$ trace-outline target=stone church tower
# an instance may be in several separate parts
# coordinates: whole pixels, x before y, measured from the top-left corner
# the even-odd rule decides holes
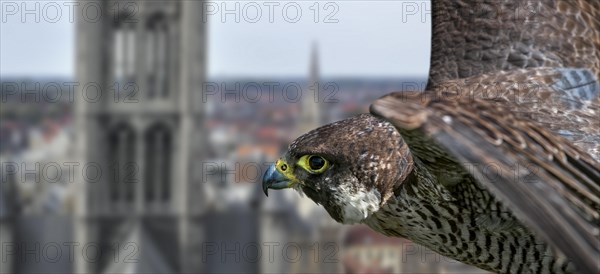
[[[202,88],[205,75],[205,52],[206,30],[201,14],[203,1],[139,1],[81,0],[79,4],[88,8],[80,9],[76,26],[76,74],[78,85],[76,107],[77,151],[81,174],[75,175],[83,181],[77,185],[81,194],[76,205],[75,238],[87,256],[76,256],[75,273],[186,272],[202,272],[199,246],[203,236],[202,217],[204,213],[201,184],[195,181],[191,171],[192,159],[202,159],[202,145],[205,139],[202,130]],[[102,13],[94,18],[93,8]],[[94,253],[99,249],[101,254]]]

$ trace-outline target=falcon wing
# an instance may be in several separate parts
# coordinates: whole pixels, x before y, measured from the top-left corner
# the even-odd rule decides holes
[[[428,90],[436,85],[452,79],[464,78],[504,70],[510,70],[540,67],[574,67],[591,69],[596,76],[600,78],[600,1],[578,0],[440,0],[432,0],[432,46]]]
[[[446,82],[435,89],[421,93],[394,93],[380,98],[371,105],[371,112],[387,119],[397,126],[405,138],[413,154],[424,161],[432,170],[454,168],[456,175],[452,178],[439,178],[441,183],[460,183],[461,173],[468,173],[491,192],[525,224],[530,227],[576,264],[579,271],[597,272],[600,255],[600,164],[589,154],[598,152],[598,144],[580,143],[568,140],[598,140],[600,129],[598,119],[598,82],[593,74],[586,70],[539,68],[537,69],[502,72]],[[535,85],[514,85],[520,81],[532,81]],[[576,81],[572,75],[580,75],[581,81]],[[494,90],[494,96],[486,96],[487,92]]]
[[[464,103],[476,98],[503,103],[517,116],[531,120],[559,135],[564,137],[594,157],[600,163],[600,83],[591,70],[576,68],[535,68],[509,71],[501,71],[462,79],[450,80],[440,84],[434,90],[427,93],[431,97],[443,98]]]

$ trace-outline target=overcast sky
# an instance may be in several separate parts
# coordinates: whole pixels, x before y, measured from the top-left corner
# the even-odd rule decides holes
[[[430,44],[429,2],[369,1],[347,1],[325,2],[306,1],[290,2],[269,2],[230,1],[226,2],[208,2],[204,14],[208,21],[208,77],[264,77],[307,76],[311,44],[315,43],[319,49],[321,76],[326,77],[409,77],[426,75],[428,68]],[[72,77],[74,72],[74,24],[69,16],[69,2],[57,2],[63,16],[54,19],[56,6],[45,6],[51,2],[20,1],[12,2],[2,1],[0,27],[0,73],[2,77],[20,76],[47,77],[57,76]],[[37,23],[34,14],[23,14],[22,7],[36,10],[36,2],[39,6]],[[16,13],[7,3],[19,4]],[[228,13],[222,11],[226,9],[235,11]]]

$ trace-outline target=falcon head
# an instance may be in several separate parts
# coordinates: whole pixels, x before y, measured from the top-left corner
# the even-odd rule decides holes
[[[396,185],[401,183],[411,170],[413,161],[407,147],[395,127],[384,119],[368,114],[362,114],[318,128],[298,137],[289,147],[285,155],[269,167],[263,177],[263,190],[268,196],[268,189],[294,188],[325,208],[332,218],[338,222],[348,224],[362,222],[378,209],[392,194]]]

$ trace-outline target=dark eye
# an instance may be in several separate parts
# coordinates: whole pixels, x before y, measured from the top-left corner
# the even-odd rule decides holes
[[[319,156],[311,156],[308,161],[309,165],[309,167],[313,170],[319,170],[324,167],[326,163],[325,159]]]
[[[304,169],[309,172],[313,174],[316,174],[324,172],[327,168],[329,164],[327,160],[324,158],[320,156],[314,155],[304,155],[298,160],[297,164]]]

